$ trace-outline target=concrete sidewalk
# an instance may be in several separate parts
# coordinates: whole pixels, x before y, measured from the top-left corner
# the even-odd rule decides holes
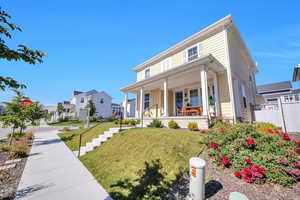
[[[111,199],[108,194],[98,182],[94,178],[81,162],[77,159],[69,149],[56,134],[57,130],[50,130],[42,128],[35,133],[35,139],[20,182],[18,187],[16,199],[29,200],[103,200],[107,200]]]

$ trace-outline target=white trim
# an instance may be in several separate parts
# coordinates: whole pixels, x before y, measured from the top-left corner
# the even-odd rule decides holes
[[[227,75],[228,79],[229,93],[231,102],[231,106],[233,118],[234,124],[236,121],[236,116],[235,101],[233,91],[232,73],[230,59],[230,54],[228,40],[228,29],[226,26],[224,32],[225,53],[226,54],[227,70]]]
[[[160,66],[161,64],[161,72],[167,71],[172,68],[172,62],[171,64],[172,60],[171,57],[169,57],[165,59],[161,62]]]

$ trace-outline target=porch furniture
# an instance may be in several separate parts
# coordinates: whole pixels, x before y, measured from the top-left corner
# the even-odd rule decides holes
[[[183,111],[184,109],[183,113],[186,115],[202,115],[202,106],[184,106]]]
[[[183,108],[177,108],[177,112],[179,116],[184,116],[184,112]]]

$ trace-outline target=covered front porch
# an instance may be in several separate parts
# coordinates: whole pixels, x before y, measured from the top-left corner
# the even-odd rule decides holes
[[[212,116],[220,116],[221,114],[220,108],[218,74],[224,73],[225,69],[212,55],[207,55],[198,59],[180,66],[168,70],[143,80],[121,89],[125,94],[125,103],[128,98],[128,93],[132,93],[136,95],[136,117],[145,120],[146,124],[154,118],[159,118],[166,126],[168,121],[174,120],[182,127],[186,127],[188,123],[192,121],[198,123],[199,127],[206,127],[208,119]],[[123,118],[127,118],[126,114]]]

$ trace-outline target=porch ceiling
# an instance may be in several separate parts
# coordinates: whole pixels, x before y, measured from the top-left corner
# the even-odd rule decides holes
[[[200,83],[200,69],[199,69],[201,65],[206,65],[208,68],[208,79],[211,79],[213,75],[212,72],[220,73],[225,71],[225,67],[220,63],[210,54],[208,54],[188,63],[179,66],[158,74],[151,77],[127,86],[121,89],[121,91],[131,93],[138,93],[140,88],[145,88],[143,89],[149,90],[158,88],[162,88],[163,82],[166,79],[168,79],[168,85],[169,89],[180,87],[193,84]]]

